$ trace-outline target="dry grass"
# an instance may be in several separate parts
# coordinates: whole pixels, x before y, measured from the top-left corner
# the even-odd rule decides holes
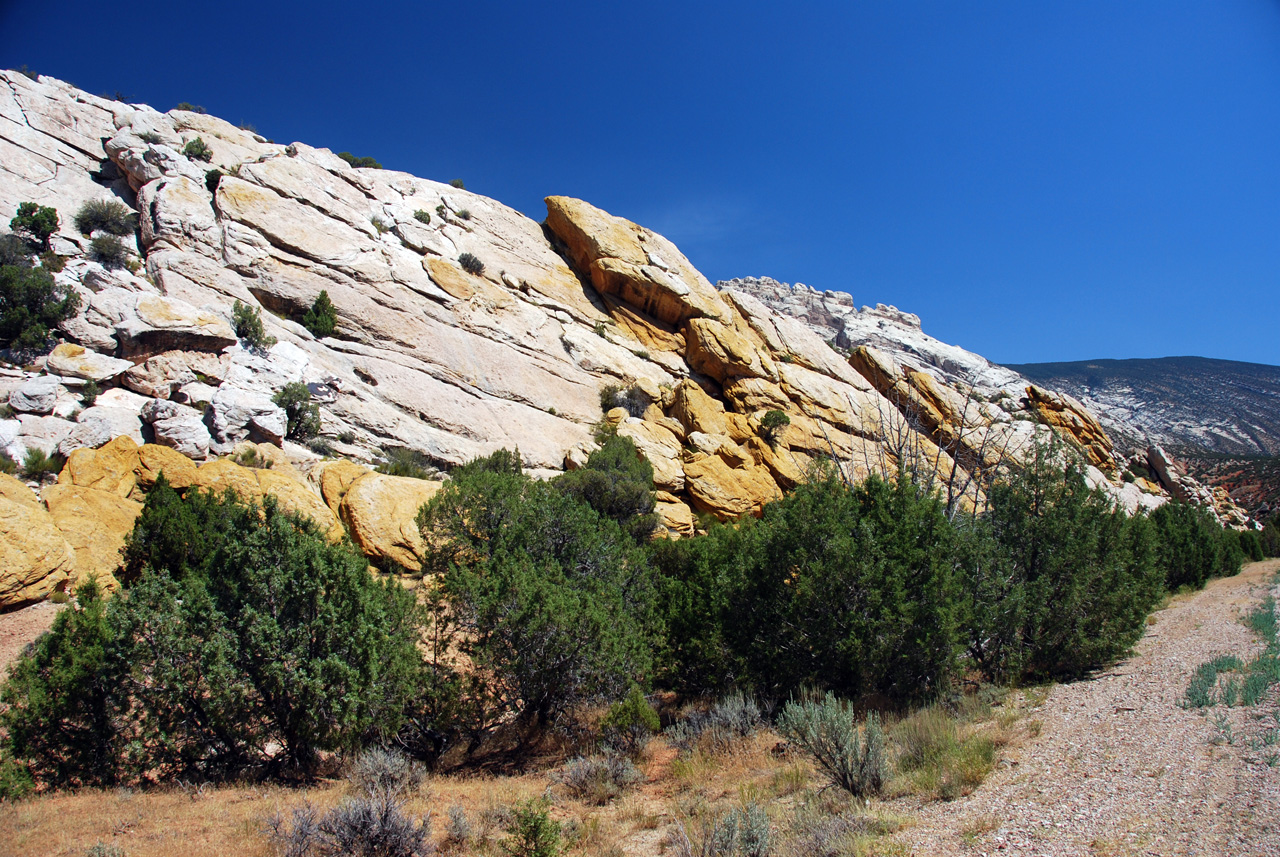
[[[889,725],[893,753],[903,768],[892,780],[888,803],[855,801],[826,784],[800,752],[785,747],[774,732],[763,728],[724,746],[681,755],[662,738],[655,739],[639,764],[644,778],[604,805],[577,798],[552,776],[563,759],[546,761],[537,772],[516,776],[473,774],[434,777],[407,803],[406,812],[416,816],[433,813],[433,839],[445,854],[499,855],[513,804],[546,794],[552,799],[551,817],[563,825],[568,855],[661,854],[673,830],[686,829],[692,837],[730,811],[754,805],[767,811],[778,857],[814,853],[818,844],[840,855],[886,855],[905,852],[889,837],[911,821],[900,813],[920,800],[944,799],[971,792],[991,770],[998,750],[1031,732],[1010,706],[993,710],[988,702],[969,700],[949,711],[933,706]],[[118,846],[127,857],[182,854],[186,857],[268,857],[272,854],[263,829],[267,818],[310,802],[323,811],[351,794],[346,781],[332,781],[301,790],[272,786],[236,786],[142,792],[96,791],[41,796],[13,804],[0,804],[0,856],[83,855],[96,843]],[[463,813],[472,836],[466,843],[448,841],[450,811]],[[892,801],[895,796],[911,796],[910,802]]]

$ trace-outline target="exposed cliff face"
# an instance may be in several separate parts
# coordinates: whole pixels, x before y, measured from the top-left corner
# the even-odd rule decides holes
[[[357,474],[340,475],[308,449],[285,441],[285,414],[271,399],[288,382],[305,382],[321,407],[322,434],[342,457],[368,462],[387,447],[411,447],[447,467],[503,447],[518,448],[527,468],[547,474],[586,460],[605,388],[620,387],[627,407],[606,415],[654,464],[662,519],[674,532],[691,532],[696,512],[727,518],[755,511],[798,481],[815,458],[835,457],[852,477],[894,468],[905,453],[952,477],[997,465],[1049,429],[1031,419],[1015,374],[923,335],[915,318],[886,307],[845,314],[843,330],[867,330],[863,344],[912,342],[886,355],[865,348],[850,363],[806,323],[769,308],[746,290],[714,288],[666,238],[576,199],[549,197],[544,225],[480,195],[394,171],[354,169],[325,149],[272,143],[211,116],[104,101],[55,80],[0,72],[0,221],[28,200],[58,208],[62,225],[51,246],[67,263],[58,280],[82,296],[82,311],[61,326],[66,343],[31,371],[2,370],[0,386],[17,418],[0,422],[0,444],[17,458],[30,448],[68,453],[126,436],[204,462],[248,440],[279,446],[310,500],[262,472],[248,477],[219,461],[199,467],[204,482],[230,479],[252,493],[283,492],[327,527],[342,519],[371,558],[412,565],[415,533],[403,520],[372,520],[381,509],[414,509],[421,498],[403,485],[363,483]],[[89,238],[73,231],[73,215],[86,200],[122,199],[139,213],[136,272],[108,269],[89,258]],[[238,343],[230,325],[235,300],[258,307],[275,346],[258,351]],[[1057,398],[1073,416],[1057,421],[1085,450],[1104,445],[1093,419],[1073,401]],[[316,338],[298,322],[323,289],[339,317],[334,335]],[[1115,464],[1098,451],[1092,475],[1133,509],[1161,498],[1111,481]],[[770,444],[760,436],[760,420],[771,409],[787,413],[791,424]],[[78,390],[90,377],[109,389],[81,411]],[[208,164],[181,154],[198,136],[213,152]],[[62,568],[52,547],[44,564]],[[463,268],[465,253],[484,263]]]

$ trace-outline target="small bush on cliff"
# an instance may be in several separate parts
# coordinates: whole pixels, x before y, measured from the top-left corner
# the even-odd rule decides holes
[[[319,434],[321,426],[318,404],[311,401],[311,394],[306,384],[301,382],[293,382],[284,386],[273,398],[273,402],[285,410],[287,417],[287,436],[292,440],[304,441]]]
[[[790,425],[790,418],[785,412],[778,410],[770,410],[762,417],[759,428],[760,437],[772,447],[776,446],[783,430]]]
[[[558,489],[591,507],[601,516],[613,520],[636,541],[642,543],[650,537],[658,525],[653,487],[653,468],[629,438],[614,435],[605,440],[600,449],[592,453],[585,466],[557,477],[553,482]]]
[[[131,258],[127,247],[119,237],[110,234],[94,237],[90,243],[90,257],[109,269],[115,269],[127,267]]]
[[[478,276],[482,274],[485,268],[484,263],[474,255],[468,252],[464,252],[458,257],[458,261],[465,271]]]
[[[354,168],[382,169],[382,165],[374,158],[367,156],[359,157],[345,151],[337,153],[337,157],[341,158]]]
[[[250,347],[262,349],[271,347],[276,344],[276,338],[266,335],[261,317],[261,313],[259,309],[235,300],[233,306],[233,328],[236,335]]]
[[[82,205],[75,216],[75,227],[84,236],[92,235],[96,230],[117,236],[132,235],[136,228],[136,215],[125,205],[115,200],[89,200]]]
[[[316,337],[330,336],[335,331],[337,320],[336,310],[326,290],[322,290],[302,319],[303,325]]]
[[[48,250],[51,236],[57,232],[59,221],[56,209],[31,202],[21,202],[15,216],[10,222],[10,229],[15,233],[25,236],[43,250]]]
[[[429,224],[431,221],[430,213],[424,210],[415,210],[413,217],[418,221],[424,224]]]
[[[212,150],[206,142],[200,137],[196,137],[184,146],[182,153],[190,159],[207,163],[212,161]]]

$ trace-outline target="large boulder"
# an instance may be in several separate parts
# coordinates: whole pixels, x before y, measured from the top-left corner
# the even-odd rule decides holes
[[[201,414],[193,409],[165,399],[154,399],[143,408],[142,419],[150,424],[156,443],[173,449],[190,459],[202,460],[208,457],[212,438]]]
[[[369,472],[352,482],[343,496],[340,509],[343,521],[347,524],[353,540],[370,561],[386,570],[403,569],[414,572],[420,569],[424,551],[424,544],[416,523],[418,510],[440,490],[441,483]]]
[[[81,447],[99,447],[120,436],[128,436],[137,444],[142,443],[142,424],[136,411],[126,407],[115,407],[109,404],[103,404],[84,409],[77,417],[77,424],[70,434],[58,443],[58,451],[64,456]]]
[[[72,548],[50,514],[39,504],[26,486],[11,477],[0,475],[0,508],[0,610],[43,599],[56,589],[65,585],[76,573],[75,556]]]
[[[131,357],[151,355],[173,350],[218,352],[238,341],[227,320],[214,312],[197,308],[181,300],[154,294],[137,294],[134,299],[131,311],[115,325],[116,335],[124,354]]]
[[[343,527],[319,495],[307,485],[289,474],[271,469],[256,470],[260,489],[264,497],[269,495],[278,501],[282,509],[301,516],[314,522],[320,531],[333,541],[340,541],[344,533]]]
[[[51,373],[99,382],[109,380],[132,368],[134,364],[130,361],[119,359],[85,349],[83,346],[70,343],[62,343],[55,347],[47,358],[46,367]]]
[[[41,495],[57,527],[73,548],[75,555],[75,574],[71,583],[72,587],[89,576],[96,576],[107,589],[114,589],[118,586],[114,574],[121,562],[121,550],[143,507],[142,503],[127,499],[114,492],[62,483],[46,487]]]
[[[110,493],[119,497],[127,497],[132,494],[137,483],[135,472],[139,466],[139,447],[130,436],[120,436],[97,449],[81,448],[71,453],[58,479],[59,484],[94,489]]]
[[[149,490],[162,472],[167,482],[176,490],[184,490],[196,482],[197,468],[190,458],[175,449],[162,445],[149,443],[141,446],[138,450],[137,482],[144,490]]]
[[[284,410],[273,402],[267,394],[257,391],[223,384],[210,402],[212,427],[217,440],[223,443],[236,442],[249,438],[254,432],[277,445],[281,444],[287,428],[287,416]]]
[[[28,380],[10,394],[9,405],[14,411],[37,415],[46,415],[52,412],[59,399],[66,391],[59,378],[54,376],[38,376]]]
[[[313,476],[318,479],[324,501],[335,515],[340,515],[341,502],[353,482],[371,471],[367,468],[345,459],[341,459],[331,462],[327,462],[313,471]]]

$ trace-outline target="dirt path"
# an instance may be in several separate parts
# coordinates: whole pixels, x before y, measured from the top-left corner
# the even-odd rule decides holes
[[[51,627],[54,618],[61,607],[47,601],[37,603],[20,609],[0,614],[0,682],[7,676],[9,666],[21,653],[24,647],[36,639]]]
[[[1251,709],[1209,709],[1205,715],[1178,706],[1194,668],[1218,654],[1254,655],[1260,648],[1257,638],[1239,619],[1255,608],[1280,565],[1280,560],[1249,565],[1239,576],[1212,582],[1204,591],[1180,599],[1156,615],[1132,657],[1094,680],[1055,687],[1025,715],[1043,724],[1039,737],[1010,752],[998,771],[974,794],[951,803],[928,805],[917,810],[918,821],[898,837],[915,854],[1132,855],[1280,855],[1280,767],[1266,764],[1258,744],[1249,745],[1280,710],[1276,686],[1263,704]],[[1225,717],[1232,724],[1232,743],[1214,720]]]

